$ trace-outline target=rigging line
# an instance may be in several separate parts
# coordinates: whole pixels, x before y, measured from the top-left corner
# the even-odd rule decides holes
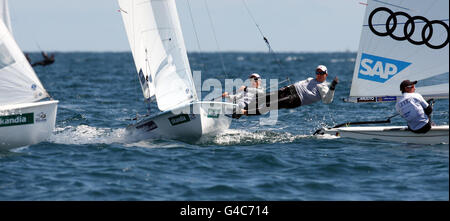
[[[277,83],[279,84],[269,87],[270,88],[266,88],[266,92],[268,89],[268,93],[270,93],[270,92],[274,87],[277,91],[279,87],[277,86],[279,85],[283,84],[281,83],[289,82],[290,85],[290,83],[289,78],[286,78],[286,79],[280,82]]]
[[[263,32],[249,8],[247,2],[246,4],[246,0],[242,0],[243,3],[249,15],[252,19],[263,39],[267,46],[269,50],[269,54],[272,54],[279,67],[281,71],[285,72],[285,74],[287,73],[282,66],[282,65],[275,52],[271,46],[269,41],[267,37],[265,36]],[[290,85],[291,83],[289,76],[286,77],[286,78],[289,83]]]
[[[404,7],[398,6],[400,5],[395,5],[390,3],[378,0],[374,0],[375,2],[379,2],[379,3],[388,5],[392,6],[406,10],[410,11],[412,9],[409,9]]]
[[[35,38],[34,40],[36,45],[40,51],[40,52],[44,52],[43,51],[40,46],[36,40]]]
[[[185,1],[187,2],[189,10],[189,13],[193,27],[195,36],[196,38],[199,51],[199,55],[201,55],[202,50],[201,48],[200,41],[198,36],[197,31],[195,24],[191,7],[190,0]],[[207,67],[206,63],[204,65],[203,63],[203,68],[207,73]],[[200,63],[199,61],[200,66],[202,65],[201,61]],[[206,59],[201,59],[204,61],[206,61]]]
[[[209,7],[207,1],[209,0],[204,0],[204,1],[206,8],[210,23],[213,34],[215,41],[219,54],[222,66],[223,71],[224,73],[224,77],[228,76],[227,75],[227,71],[226,71],[224,59],[222,53],[220,53],[220,49],[218,41],[217,36],[212,19],[212,17],[210,13]]]
[[[190,18],[193,26],[194,32],[196,38],[197,44],[199,51],[200,52],[201,52],[201,48],[199,38],[197,32],[197,31],[194,20],[192,11],[190,3],[190,1],[188,0],[186,1],[188,5]]]

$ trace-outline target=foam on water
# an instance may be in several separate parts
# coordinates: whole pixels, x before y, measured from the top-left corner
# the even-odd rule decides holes
[[[201,138],[196,144],[203,145],[248,145],[263,144],[286,143],[292,143],[296,141],[296,140],[309,138],[312,136],[306,135],[294,135],[287,132],[260,131],[250,131],[238,129],[229,129],[219,134],[214,136],[206,136]]]
[[[101,144],[124,143],[127,141],[126,136],[126,132],[124,128],[115,129],[107,128],[98,128],[86,125],[80,125],[76,126],[69,126],[62,128],[56,128],[54,134],[52,134],[48,141],[59,144],[73,144],[77,145],[90,144]]]
[[[325,134],[321,135],[317,135],[316,138],[319,139],[329,140],[333,139],[337,139],[340,137],[333,135],[328,134]]]
[[[190,144],[179,141],[168,140],[160,139],[148,139],[146,140],[142,140],[135,142],[131,142],[123,145],[126,146],[124,147],[131,148],[137,147],[140,148],[172,148],[189,147],[193,147]]]
[[[114,129],[110,128],[99,128],[86,125],[79,125],[77,126],[67,126],[63,128],[56,128],[54,134],[49,138],[49,142],[60,144],[72,144],[76,145],[95,144],[111,144],[116,143],[123,144],[127,147],[161,148],[170,148],[184,146],[191,146],[191,144],[169,140],[152,138],[143,140],[140,136],[128,133],[125,128],[118,128]],[[314,137],[310,135],[296,135],[286,132],[262,131],[250,131],[238,129],[229,129],[221,133],[213,136],[204,136],[193,145],[200,145],[204,146],[215,145],[223,145],[227,146],[236,145],[273,144],[278,143],[293,143],[300,139],[306,139]]]

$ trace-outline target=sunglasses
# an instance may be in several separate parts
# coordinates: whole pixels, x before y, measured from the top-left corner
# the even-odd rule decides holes
[[[326,75],[327,73],[322,71],[318,71],[320,70],[316,71],[316,74],[321,75]]]

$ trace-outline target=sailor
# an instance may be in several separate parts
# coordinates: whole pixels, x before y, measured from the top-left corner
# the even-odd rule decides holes
[[[40,65],[44,66],[49,65],[55,62],[54,54],[53,54],[49,56],[48,56],[46,52],[42,51],[41,53],[44,58],[44,60],[37,62],[31,65],[33,66]]]
[[[230,102],[231,101],[235,103],[239,106],[240,110],[236,111],[233,115],[234,118],[239,118],[242,114],[247,115],[247,112],[249,108],[249,104],[253,102],[257,102],[258,100],[258,95],[260,95],[264,94],[264,90],[261,86],[261,78],[259,74],[258,73],[254,73],[249,76],[249,78],[251,82],[251,86],[249,87],[245,86],[241,86],[238,90],[238,91],[239,92],[234,95],[230,95],[228,92],[224,92],[222,95],[223,98],[227,98]]]
[[[402,93],[402,97],[398,100],[395,107],[398,113],[407,121],[408,129],[416,133],[424,133],[428,132],[431,128],[432,124],[430,119],[430,115],[432,112],[432,106],[425,101],[423,97],[419,94],[415,92],[415,84],[417,84],[417,81],[404,80],[400,85],[400,89]]]
[[[328,72],[326,66],[320,64],[316,69],[316,78],[311,77],[282,88],[276,92],[277,96],[273,98],[275,96],[274,92],[266,95],[266,103],[261,106],[258,106],[258,110],[249,110],[248,113],[257,113],[255,114],[265,113],[272,110],[279,109],[291,109],[321,101],[326,104],[330,104],[333,100],[336,86],[339,82],[336,76],[329,87],[326,78],[327,80]]]

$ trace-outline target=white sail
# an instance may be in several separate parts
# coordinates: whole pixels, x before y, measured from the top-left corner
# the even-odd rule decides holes
[[[10,19],[8,3],[8,0],[0,0],[0,20],[4,20],[3,21],[9,30],[11,34],[12,32],[11,23]]]
[[[198,100],[192,78],[191,70],[189,64],[182,34],[175,2],[174,0],[118,0],[123,20],[127,33],[131,49],[142,88],[143,92],[145,98],[156,97],[158,108],[162,111],[168,110],[176,106]]]
[[[406,79],[419,81],[416,92],[420,93],[425,97],[448,98],[449,90],[448,78],[449,66],[449,0],[441,0],[425,1],[421,0],[369,0],[363,24],[361,39],[353,76],[350,97],[367,97],[381,101],[391,101],[402,94],[399,88],[400,83]],[[445,80],[432,81],[435,76],[446,76]],[[420,85],[427,79],[431,79],[432,85]]]
[[[17,44],[3,21],[0,21],[0,105],[14,104],[37,101],[49,96],[27,60]]]

